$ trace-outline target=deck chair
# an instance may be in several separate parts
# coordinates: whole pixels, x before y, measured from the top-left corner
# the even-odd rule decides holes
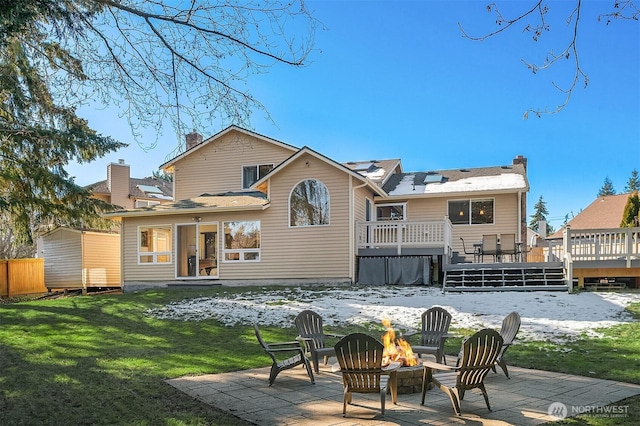
[[[335,355],[335,350],[333,346],[326,346],[326,337],[340,338],[345,336],[336,334],[324,333],[323,328],[323,321],[321,316],[315,312],[310,310],[306,310],[299,313],[296,317],[294,321],[299,334],[297,339],[301,341],[304,345],[306,352],[312,361],[315,373],[319,373],[319,358],[323,357],[325,365],[328,363],[328,358]]]
[[[506,377],[510,379],[508,372],[506,363],[504,359],[504,355],[506,351],[512,344],[519,330],[521,323],[520,315],[516,311],[512,312],[503,319],[502,325],[499,333],[503,340],[503,344],[496,360],[496,364],[501,367]],[[495,373],[495,364],[493,370]]]
[[[334,347],[342,376],[344,389],[343,396],[343,417],[346,417],[347,404],[352,404],[352,393],[375,393],[380,395],[381,412],[384,417],[385,410],[385,399],[389,383],[389,376],[383,373],[382,362],[384,348],[382,343],[374,337],[361,333],[352,333],[339,340]]]
[[[503,339],[497,331],[489,329],[485,329],[478,332],[463,342],[461,351],[462,357],[458,366],[449,366],[429,361],[423,362],[424,369],[423,378],[421,404],[424,406],[426,390],[431,388],[434,384],[449,395],[455,414],[461,416],[460,402],[463,400],[466,390],[478,389],[482,392],[488,409],[492,411],[484,384],[484,379],[488,373],[494,366],[503,344]]]
[[[444,362],[446,365],[446,359],[444,351],[445,340],[448,336],[448,331],[452,318],[451,314],[445,309],[441,307],[433,307],[422,313],[422,320],[421,331],[412,332],[404,334],[401,337],[405,339],[420,333],[420,341],[418,345],[411,345],[412,351],[420,357],[423,354],[430,354],[434,355],[438,363]]]
[[[463,238],[461,237],[460,237],[463,247],[463,252],[466,254],[473,254],[474,258],[474,262],[478,261],[481,254],[481,250],[478,246],[478,248],[474,247],[472,251],[468,251],[466,248],[465,242]]]
[[[272,360],[272,364],[269,379],[269,387],[273,384],[278,374],[282,371],[293,368],[300,365],[304,365],[313,385],[315,381],[311,365],[308,359],[305,355],[304,350],[299,341],[280,342],[272,343],[266,343],[262,337],[257,324],[254,324],[254,330],[258,341],[262,347]]]
[[[500,239],[500,255],[502,256],[509,255],[512,263],[517,254],[517,250],[514,232],[509,234],[501,234]]]
[[[492,255],[494,263],[498,259],[499,255],[497,238],[497,234],[487,234],[482,236],[482,247],[481,254],[482,262],[484,262],[484,255]]]

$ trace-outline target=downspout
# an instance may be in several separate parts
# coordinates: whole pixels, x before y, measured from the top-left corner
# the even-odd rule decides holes
[[[354,208],[355,191],[366,186],[367,186],[368,182],[366,182],[361,185],[353,187],[353,177],[350,177],[349,183],[350,183],[351,194],[349,202],[349,233],[350,237],[349,246],[349,277],[354,285],[355,283],[355,258],[356,260],[355,251],[355,206]]]

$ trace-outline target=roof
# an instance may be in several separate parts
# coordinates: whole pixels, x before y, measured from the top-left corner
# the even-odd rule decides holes
[[[513,164],[513,165],[463,169],[443,170],[422,172],[402,173],[394,174],[382,188],[391,196],[458,194],[473,192],[503,192],[528,191],[529,187],[526,175],[526,170],[523,164]]]
[[[383,196],[385,195],[379,186],[374,184],[372,180],[353,170],[329,158],[306,146],[304,146],[295,153],[278,165],[268,173],[252,185],[252,188],[258,188],[263,183],[270,179],[294,161],[299,158],[304,154],[308,154],[332,166],[337,168],[361,181],[365,184],[368,184],[370,188],[374,190],[378,195]]]
[[[173,199],[173,184],[165,180],[153,177],[147,177],[143,178],[129,178],[129,195],[137,199],[144,198],[154,198],[168,200]],[[89,185],[88,184],[85,188],[89,189],[96,193],[110,194],[111,192],[108,188],[107,180],[103,180]]]
[[[231,125],[214,135],[210,137],[161,165],[159,169],[165,170],[171,168],[177,161],[194,152],[200,149],[206,145],[232,131],[236,131],[256,138],[293,151],[297,151],[298,148],[294,146],[268,137],[252,131],[239,127],[235,125]]]
[[[126,210],[121,210],[105,214],[104,217],[114,218],[121,217],[148,216],[154,216],[180,214],[187,214],[241,210],[262,210],[268,207],[269,203],[266,194],[259,191],[248,191],[246,192],[229,192],[218,194],[209,194],[205,193],[200,196],[185,200]]]
[[[389,159],[387,160],[377,160],[355,161],[351,161],[341,164],[345,167],[362,175],[363,176],[368,178],[377,184],[382,186],[398,167],[401,171],[401,159]]]
[[[613,195],[600,196],[571,220],[567,224],[572,230],[601,229],[619,228],[627,201],[630,193]],[[550,239],[561,238],[564,227],[548,237]]]

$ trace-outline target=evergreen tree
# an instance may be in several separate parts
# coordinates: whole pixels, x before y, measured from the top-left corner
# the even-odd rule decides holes
[[[546,234],[549,235],[554,232],[554,229],[547,221],[546,215],[550,214],[546,206],[546,202],[544,201],[542,196],[540,196],[538,202],[534,206],[534,213],[531,217],[531,220],[529,224],[529,228],[537,232],[540,232],[539,227],[539,222],[543,221],[547,222],[546,229]]]
[[[13,233],[9,241],[31,243],[37,226],[65,225],[94,227],[101,225],[97,213],[111,209],[110,205],[90,197],[91,193],[76,184],[64,168],[72,161],[88,163],[126,145],[95,132],[86,121],[76,115],[76,107],[86,101],[122,105],[135,137],[138,127],[155,127],[160,135],[165,118],[174,123],[177,133],[184,133],[182,120],[189,117],[191,126],[203,128],[199,123],[247,123],[250,112],[263,106],[247,92],[242,82],[250,73],[258,73],[276,63],[302,67],[311,50],[315,21],[301,2],[282,3],[278,0],[265,0],[252,6],[222,1],[211,2],[198,0],[168,3],[143,0],[124,1],[98,0],[3,0],[0,10],[0,214],[5,217]],[[287,34],[305,28],[310,29],[308,38]]]
[[[637,191],[640,191],[640,177],[637,169],[633,169],[631,173],[629,180],[624,189],[625,193],[630,193],[630,194]]]
[[[639,220],[640,210],[640,198],[637,191],[633,191],[629,196],[623,212],[623,215],[620,227],[635,227],[640,226]]]
[[[598,197],[603,196],[610,195],[614,195],[616,194],[616,190],[614,189],[613,184],[609,177],[607,176],[604,181],[603,185],[599,190],[599,191],[597,195]]]

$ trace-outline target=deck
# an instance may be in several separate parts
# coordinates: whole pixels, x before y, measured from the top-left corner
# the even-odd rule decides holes
[[[640,227],[584,230],[572,230],[568,228],[564,231],[562,241],[545,241],[544,247],[537,248],[543,256],[536,256],[535,262],[459,263],[466,260],[451,250],[455,231],[447,217],[438,221],[397,221],[357,222],[356,227],[356,246],[358,257],[383,256],[388,259],[401,256],[442,256],[441,266],[445,276],[440,278],[445,287],[461,289],[479,289],[564,290],[572,291],[575,281],[582,287],[588,278],[607,277],[630,277],[636,282],[636,286],[640,285]],[[464,237],[456,234],[455,238]]]

